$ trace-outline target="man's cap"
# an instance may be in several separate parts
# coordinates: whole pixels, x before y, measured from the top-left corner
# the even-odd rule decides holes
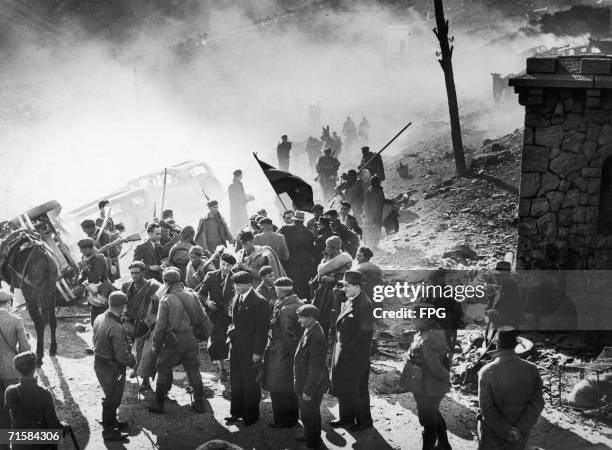
[[[369,146],[364,146],[361,148],[362,152],[367,151],[369,151]]]
[[[216,206],[218,205],[218,201],[216,200],[211,200],[207,202],[207,206],[210,207]]]
[[[165,219],[171,216],[173,216],[173,210],[169,209],[167,209],[162,212],[162,219]]]
[[[253,275],[249,272],[244,271],[240,271],[238,272],[233,274],[232,277],[232,283],[237,284],[249,284],[251,283],[253,279]]]
[[[236,258],[232,255],[227,253],[223,253],[220,259],[228,264],[233,265],[237,263]]]
[[[197,245],[194,246],[190,248],[188,253],[189,255],[193,254],[201,256],[204,256],[204,252],[201,246]]]
[[[329,209],[322,214],[325,216],[337,216],[338,214],[337,210],[333,209]]]
[[[519,331],[514,328],[510,326],[501,326],[498,330],[498,334],[497,341],[499,348],[504,349],[514,349],[518,345],[518,341]]]
[[[319,309],[315,306],[311,304],[304,304],[297,309],[296,312],[299,317],[313,317],[318,320],[319,314]]]
[[[274,272],[274,270],[272,267],[272,266],[267,265],[262,267],[261,267],[259,271],[259,276],[263,278],[263,277],[268,275]]]
[[[363,277],[361,272],[354,270],[349,270],[344,273],[344,277],[343,278],[342,283],[346,283],[354,285],[361,285],[363,282]]]
[[[128,299],[126,295],[121,291],[113,291],[109,296],[109,306],[114,307],[122,306],[127,304],[128,303]]]
[[[286,139],[287,137],[287,135],[282,135],[281,138]]]
[[[291,278],[285,277],[281,277],[276,280],[275,279],[274,286],[277,287],[293,287],[293,282]]]
[[[324,153],[331,153],[331,148],[326,148],[324,151]]]
[[[0,303],[10,302],[12,298],[12,295],[9,293],[5,291],[0,291]]]
[[[324,225],[328,226],[330,225],[330,221],[329,217],[322,217],[324,216],[320,217],[318,221],[320,225]]]
[[[269,218],[265,217],[261,219],[260,219],[258,223],[260,226],[267,225],[272,225],[273,223],[273,221]]]
[[[162,277],[163,281],[169,284],[173,284],[178,283],[181,281],[181,275],[179,269],[178,269],[174,267],[168,267],[163,271],[163,275]]]
[[[141,270],[141,271],[145,271],[146,270],[146,266],[143,261],[137,260],[135,261],[134,261],[129,265],[129,269],[137,268]]]
[[[298,209],[295,213],[294,217],[294,221],[302,221],[302,223],[305,219],[305,216],[303,211],[299,210]]]
[[[14,356],[13,361],[16,370],[25,373],[30,372],[35,369],[37,361],[36,354],[32,351],[27,351],[18,354]]]
[[[89,248],[94,246],[95,242],[93,239],[88,237],[89,238],[84,238],[78,241],[77,244],[79,248]]]
[[[314,212],[318,210],[319,211],[323,212],[324,210],[324,209],[323,205],[319,204],[315,204],[312,209],[311,211]]]
[[[242,175],[242,170],[238,169],[234,171],[233,174],[235,176]]]
[[[81,227],[84,228],[95,227],[96,225],[94,220],[90,219],[84,219],[80,224]]]
[[[339,249],[342,247],[342,240],[337,236],[332,236],[328,238],[327,238],[324,245]]]
[[[495,270],[498,271],[510,271],[511,269],[511,263],[507,261],[498,261],[495,266]]]
[[[259,210],[258,209],[257,214],[261,216],[265,216],[267,215],[267,211],[263,208]]]
[[[348,169],[347,175],[350,176],[356,176],[357,174],[356,170],[354,169],[350,169],[349,171]]]
[[[98,203],[98,207],[101,208],[105,207],[105,206],[109,205],[109,201],[107,200],[102,200]]]

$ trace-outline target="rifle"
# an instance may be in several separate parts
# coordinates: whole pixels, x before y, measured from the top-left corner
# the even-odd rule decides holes
[[[391,143],[405,131],[408,127],[412,125],[412,122],[409,122],[406,126],[395,135],[384,147],[375,154],[367,161],[363,164],[362,164],[358,167],[357,172],[359,172],[365,167],[377,156],[381,154]]]
[[[211,200],[210,199],[208,195],[206,193],[203,187],[201,190],[207,201],[207,202]]]
[[[97,236],[96,241],[97,242],[99,242],[100,239],[102,234],[104,231],[108,222],[108,220],[110,216],[110,212],[112,208],[112,206],[109,206],[108,210],[105,214],[105,216]]]
[[[92,258],[97,254],[102,253],[107,250],[122,243],[138,241],[142,239],[139,233],[135,233],[125,238],[119,238],[97,249],[93,254],[89,256],[84,259],[86,261]]]
[[[69,434],[73,444],[75,448],[75,450],[81,450],[80,446],[79,445],[74,432],[71,426],[67,424],[66,429]]]

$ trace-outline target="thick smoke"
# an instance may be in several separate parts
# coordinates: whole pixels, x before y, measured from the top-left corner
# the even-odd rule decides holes
[[[371,147],[380,147],[409,121],[415,122],[408,134],[389,148],[388,156],[401,151],[426,129],[430,120],[447,121],[444,79],[435,54],[439,46],[433,33],[434,19],[377,6],[357,6],[340,11],[317,5],[295,13],[284,13],[272,0],[253,7],[210,8],[187,20],[175,17],[141,27],[129,43],[120,45],[98,38],[74,40],[74,33],[50,46],[40,39],[23,39],[10,61],[1,68],[2,93],[9,99],[9,108],[1,113],[0,172],[5,185],[0,193],[1,216],[6,217],[54,197],[69,209],[112,192],[131,178],[191,159],[208,161],[225,189],[230,182],[233,169],[245,169],[245,189],[257,196],[256,206],[273,204],[274,197],[250,154],[254,152],[276,164],[274,149],[282,133],[297,141],[320,135],[320,129],[308,130],[307,106],[319,102],[322,108],[322,122],[338,132],[348,114],[357,122],[365,115],[372,125]],[[550,36],[529,36],[515,33],[522,23],[488,19],[476,28],[464,24],[453,29],[455,74],[462,113],[479,114],[492,135],[522,126],[522,113],[514,100],[505,109],[491,113],[491,72],[516,73],[524,68],[525,49],[558,40]],[[390,37],[398,25],[405,27],[405,51],[399,58],[390,54]],[[253,27],[253,21],[280,13],[279,19]],[[193,40],[177,54],[176,44],[189,38]],[[299,174],[306,173],[303,167],[293,168]]]

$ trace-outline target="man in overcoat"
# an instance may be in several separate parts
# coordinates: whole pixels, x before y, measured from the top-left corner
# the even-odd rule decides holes
[[[281,227],[279,232],[285,236],[286,242],[289,252],[289,259],[283,263],[288,277],[293,280],[294,292],[301,298],[306,298],[310,296],[308,282],[314,271],[314,266],[312,260],[312,254],[314,242],[314,238],[312,232],[304,226],[304,222],[305,216],[303,211],[296,211],[292,224]]]
[[[161,283],[162,281],[162,269],[161,265],[162,259],[162,248],[160,242],[162,233],[160,224],[152,223],[147,226],[148,239],[135,247],[133,261],[142,261],[145,265],[145,278],[149,279],[152,278]]]
[[[338,398],[340,419],[329,422],[334,427],[346,427],[353,431],[357,431],[371,427],[373,423],[370,411],[370,402],[368,386],[370,363],[370,346],[374,328],[373,307],[371,301],[362,290],[363,278],[360,272],[349,270],[344,273],[343,286],[347,299],[342,306],[336,324],[336,341],[332,360],[331,393]]]
[[[274,420],[268,425],[273,428],[290,428],[297,424],[299,413],[298,400],[293,388],[293,359],[298,341],[301,335],[301,329],[298,323],[296,310],[304,304],[293,292],[293,281],[289,278],[283,277],[275,280],[274,285],[279,299],[275,303],[270,323],[269,342],[264,358],[265,382],[263,388],[270,392]]]

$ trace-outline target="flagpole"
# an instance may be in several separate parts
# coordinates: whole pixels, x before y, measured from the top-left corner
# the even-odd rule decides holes
[[[393,142],[409,127],[413,124],[410,122],[391,139],[384,147],[375,154],[366,162],[358,167],[357,172],[359,172],[371,162],[372,162],[375,157],[380,154]]]
[[[285,204],[278,193],[275,191],[274,188],[270,182],[270,181],[267,176],[266,178],[270,184],[271,187],[273,187],[273,191],[275,192],[275,194],[283,207],[285,212],[289,210],[286,206]],[[253,152],[253,155],[256,160],[259,161],[255,152]]]

